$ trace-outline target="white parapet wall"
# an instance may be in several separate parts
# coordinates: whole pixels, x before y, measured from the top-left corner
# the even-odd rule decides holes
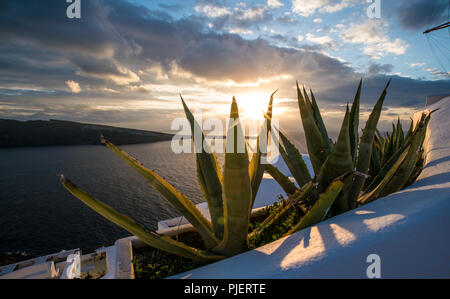
[[[367,278],[368,256],[374,253],[380,257],[380,273],[382,278],[450,278],[450,113],[450,97],[446,97],[426,108],[430,110],[439,109],[432,116],[425,142],[426,166],[417,181],[409,187],[400,191],[291,235],[259,248],[222,261],[174,276],[171,278],[262,278]]]

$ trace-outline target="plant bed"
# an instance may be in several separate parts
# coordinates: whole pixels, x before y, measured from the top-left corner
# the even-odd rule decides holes
[[[200,267],[209,264],[202,262],[198,262],[182,257],[148,246],[143,246],[145,247],[137,248],[133,247],[133,263],[135,279],[159,279],[174,275]],[[197,246],[201,247],[203,246],[200,235],[195,232],[186,232],[172,237],[192,246]]]
[[[133,254],[133,266],[135,279],[161,279],[188,271],[210,264],[207,262],[196,262],[189,259],[165,252],[150,246],[132,246]],[[270,243],[279,239],[296,224],[304,213],[298,209],[294,209],[277,221],[276,225],[264,230],[262,234],[249,237],[248,242],[247,250],[251,250]],[[289,201],[282,199],[280,201],[263,208],[252,216],[249,225],[249,234],[259,227],[267,217],[276,211],[280,207],[290,205]],[[204,249],[204,246],[200,235],[194,231],[189,231],[173,236],[173,239],[194,247]]]

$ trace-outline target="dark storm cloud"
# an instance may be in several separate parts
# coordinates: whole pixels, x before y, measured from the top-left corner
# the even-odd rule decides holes
[[[28,105],[33,109],[41,107],[46,115],[55,114],[57,109],[63,116],[76,115],[78,120],[89,121],[88,117],[109,117],[114,121],[123,121],[115,115],[129,119],[136,119],[142,115],[131,111],[111,111],[95,112],[90,105],[77,108],[80,102],[111,101],[139,99],[140,94],[129,90],[146,90],[138,86],[132,89],[127,84],[138,84],[142,71],[156,63],[167,73],[175,62],[183,71],[204,79],[205,85],[211,82],[216,89],[215,81],[254,82],[261,78],[267,78],[290,74],[291,79],[278,81],[262,87],[270,90],[274,86],[280,89],[279,97],[293,98],[295,94],[295,79],[319,88],[318,94],[323,102],[341,103],[352,99],[358,80],[362,76],[347,64],[324,54],[316,47],[288,48],[278,47],[263,39],[247,40],[235,34],[212,32],[207,26],[207,18],[192,16],[188,19],[175,20],[165,12],[155,11],[120,0],[97,0],[83,1],[81,20],[66,19],[65,11],[67,4],[63,1],[29,1],[1,1],[0,17],[0,87],[5,91],[0,96],[0,103],[16,103],[22,109]],[[425,81],[395,77],[391,89],[389,105],[420,105],[428,94],[449,93],[450,81]],[[388,79],[384,74],[365,78],[364,101],[374,102]],[[16,88],[31,89],[30,86],[51,90],[67,90],[48,94],[32,91],[28,94],[11,95]],[[82,90],[78,95],[70,94],[66,84],[67,79],[79,82]],[[388,65],[372,66],[372,74],[391,71]],[[253,24],[271,16],[261,13],[252,19]],[[105,87],[123,92],[106,94],[101,92]],[[170,84],[176,85],[179,80],[170,78]],[[23,117],[24,110],[20,110],[16,115]],[[230,88],[225,92],[236,92]],[[189,78],[183,84],[190,84]],[[239,23],[243,26],[252,24]],[[91,100],[90,95],[97,95]]]
[[[116,31],[109,19],[112,7],[103,5],[101,1],[84,1],[82,8],[83,17],[79,19],[67,19],[66,14],[67,4],[63,1],[39,1],[26,0],[22,1],[4,1],[0,16],[0,38],[2,42],[0,49],[0,78],[3,85],[8,81],[10,86],[16,83],[57,88],[64,86],[66,80],[83,80],[76,72],[81,68],[110,68],[114,76],[118,69],[109,67],[115,63],[113,59],[116,53],[123,53],[120,55],[130,55],[138,50],[135,44],[128,41]],[[79,60],[89,60],[91,65],[82,64]]]
[[[70,20],[65,17],[65,5],[43,2],[38,5],[33,1],[23,2],[23,7],[12,1],[7,2],[5,12],[2,13],[0,35],[10,47],[23,47],[22,43],[29,43],[37,52],[46,49],[52,52],[54,59],[66,60],[65,71],[69,66],[76,70],[82,70],[81,74],[110,76],[121,75],[118,66],[137,65],[143,68],[148,61],[159,62],[167,69],[173,61],[177,62],[181,67],[199,77],[221,80],[227,79],[236,81],[253,80],[266,76],[273,76],[287,71],[292,72],[295,66],[310,66],[310,72],[317,65],[325,67],[328,72],[332,68],[340,68],[340,63],[320,54],[295,51],[275,47],[263,40],[245,40],[238,35],[213,33],[205,31],[205,26],[195,19],[173,21],[170,17],[161,16],[142,7],[136,6],[124,1],[92,1],[84,3],[82,20]],[[43,71],[52,73],[53,69],[41,65]],[[38,11],[43,11],[44,15],[34,16]],[[320,61],[325,59],[330,65],[325,64]],[[6,55],[1,55],[4,48],[0,49],[0,58]],[[314,59],[310,63],[304,59]],[[347,69],[343,66],[344,73]]]
[[[417,29],[424,30],[429,26],[438,25],[443,22],[446,18],[448,13],[449,3],[447,0],[407,0],[405,1],[401,1],[396,9],[397,15],[399,19],[402,26],[408,29],[417,30]]]
[[[38,85],[43,88],[51,89],[64,84],[61,78],[73,79],[77,75],[74,73],[75,69],[64,57],[59,56],[55,52],[36,49],[32,49],[15,45],[4,44],[0,46],[0,86],[5,87],[11,87],[29,84]]]
[[[67,4],[63,1],[41,1],[26,0],[22,1],[7,1],[3,3],[3,8],[0,12],[0,39],[23,45],[32,44],[36,44],[41,47],[71,52],[79,52],[90,55],[103,55],[112,49],[121,46],[126,46],[121,39],[108,20],[109,11],[108,7],[101,5],[100,1],[84,1],[82,8],[83,18],[75,20],[66,18],[66,12]]]
[[[425,106],[426,96],[437,94],[450,94],[450,81],[425,81],[396,76],[377,75],[375,76],[363,76],[363,82],[361,96],[361,104],[373,105],[377,100],[389,79],[391,79],[391,83],[388,90],[387,97],[385,101],[385,106],[396,107],[412,107],[416,108]],[[322,93],[320,95],[324,101],[335,102],[352,102],[355,93],[357,89],[358,81],[347,83],[343,83],[342,85]]]

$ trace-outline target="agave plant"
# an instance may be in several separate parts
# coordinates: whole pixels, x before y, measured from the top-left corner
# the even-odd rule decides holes
[[[298,102],[308,150],[315,175],[310,174],[301,154],[285,134],[279,130],[280,153],[294,178],[297,185],[273,165],[261,163],[261,144],[266,143],[270,134],[274,92],[265,115],[267,122],[261,127],[257,140],[257,150],[253,153],[250,162],[246,144],[242,153],[238,153],[238,140],[244,140],[239,118],[238,106],[234,97],[231,106],[230,118],[234,120],[227,129],[225,161],[222,173],[212,150],[203,150],[208,145],[202,132],[200,140],[193,140],[196,151],[196,162],[198,181],[209,208],[211,221],[204,217],[189,199],[153,171],[146,168],[138,161],[102,137],[102,142],[123,160],[147,179],[150,184],[192,224],[204,242],[203,248],[195,248],[169,237],[147,231],[125,215],[120,214],[111,207],[95,199],[62,175],[61,180],[65,188],[77,198],[104,217],[133,234],[152,247],[190,259],[205,262],[215,261],[246,251],[248,239],[261,234],[294,209],[301,214],[300,220],[287,231],[286,235],[315,224],[329,216],[337,214],[405,187],[417,177],[423,164],[422,145],[431,113],[424,114],[413,130],[413,125],[404,137],[399,121],[394,127],[393,133],[382,136],[376,129],[389,81],[368,119],[360,139],[358,133],[360,96],[362,81],[360,83],[350,111],[347,107],[340,133],[335,144],[329,137],[313,93],[310,91],[311,101],[304,87],[302,92],[297,84]],[[280,184],[288,196],[288,204],[280,205],[249,234],[249,224],[252,208],[265,170]],[[182,104],[193,134],[201,128],[181,96]]]
[[[200,261],[214,261],[237,254],[246,250],[249,224],[253,204],[264,173],[264,166],[261,162],[261,151],[259,145],[250,162],[246,144],[244,153],[238,153],[238,140],[244,140],[243,133],[239,120],[238,106],[234,97],[231,106],[230,118],[234,120],[228,127],[226,140],[227,143],[223,173],[221,171],[214,153],[210,150],[203,150],[208,145],[205,141],[205,135],[201,133],[201,140],[194,140],[194,146],[202,150],[196,150],[196,162],[198,181],[209,208],[211,222],[205,218],[190,200],[161,177],[153,171],[146,168],[137,160],[118,148],[102,136],[102,142],[118,156],[147,179],[151,186],[155,189],[190,222],[203,239],[205,248],[194,248],[172,238],[147,231],[128,217],[119,213],[109,206],[95,199],[75,185],[67,178],[62,175],[61,180],[65,188],[77,198],[102,216],[133,234],[152,247],[187,258]],[[258,144],[267,138],[270,133],[270,121],[272,113],[273,95],[272,93],[266,115],[268,120],[261,128],[257,141]],[[186,116],[190,124],[193,136],[195,131],[201,129],[181,96],[182,102]]]
[[[285,175],[273,165],[267,165],[265,169],[280,185],[288,195],[288,204],[280,207],[264,221],[253,233],[260,233],[294,208],[300,209],[304,215],[301,219],[287,234],[291,233],[317,223],[327,217],[342,213],[363,204],[397,191],[411,184],[419,175],[424,163],[422,146],[431,113],[424,113],[414,129],[412,121],[409,130],[405,137],[400,121],[393,125],[393,132],[384,136],[376,129],[390,82],[386,86],[375,105],[368,119],[360,137],[358,132],[359,120],[360,98],[362,83],[361,79],[350,110],[347,104],[345,115],[337,141],[334,143],[329,137],[312,89],[309,96],[303,86],[303,92],[297,84],[298,103],[308,151],[315,176],[310,175],[302,156],[294,145],[284,133],[280,131],[280,154],[300,189]],[[328,194],[328,198],[323,197]]]

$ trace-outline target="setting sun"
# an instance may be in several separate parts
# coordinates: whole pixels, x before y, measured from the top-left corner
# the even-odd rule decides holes
[[[256,120],[262,120],[264,117],[264,112],[267,111],[267,107],[269,103],[270,99],[270,93],[264,92],[253,92],[249,93],[245,93],[236,95],[236,96],[241,113],[241,117]]]

